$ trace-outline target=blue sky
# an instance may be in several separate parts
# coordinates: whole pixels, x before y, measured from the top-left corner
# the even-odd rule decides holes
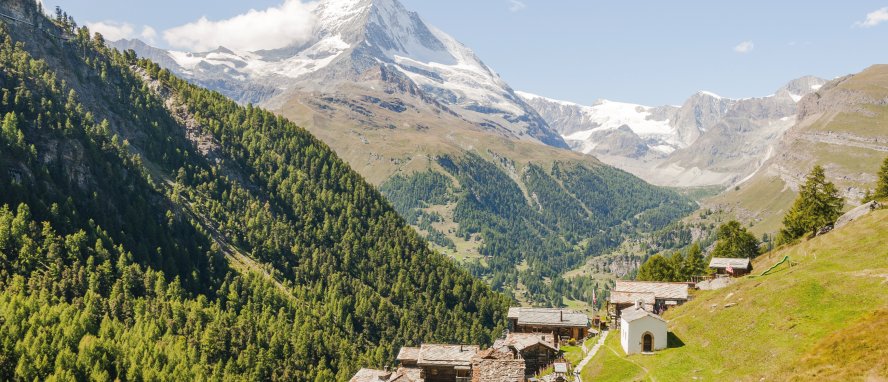
[[[875,63],[888,63],[888,0],[843,2],[831,1],[618,1],[566,0],[401,0],[407,8],[417,11],[427,22],[443,30],[473,49],[482,60],[498,72],[515,89],[587,104],[600,98],[654,105],[681,103],[687,96],[704,89],[729,97],[766,96],[791,79],[809,74],[830,78],[855,72]],[[278,6],[285,0],[155,0],[150,2],[129,0],[44,0],[48,9],[60,5],[82,23],[106,22],[117,27],[128,24],[127,34],[152,38],[156,46],[167,47],[162,31],[204,18],[211,20],[227,19],[251,10]]]

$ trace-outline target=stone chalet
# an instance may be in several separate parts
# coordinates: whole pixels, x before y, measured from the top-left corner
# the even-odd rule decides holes
[[[370,369],[366,368],[361,368],[350,380],[350,382],[422,382],[422,379],[420,375],[420,370],[407,368],[399,368],[395,371]]]
[[[685,283],[630,281],[618,280],[610,295],[607,308],[613,325],[620,325],[620,311],[633,306],[640,302],[645,310],[658,314],[673,306],[680,305],[689,300],[689,285]]]
[[[752,265],[749,258],[712,258],[709,265],[709,268],[714,270],[718,275],[729,275],[735,277],[739,277],[748,274],[752,271]],[[731,272],[727,271],[730,267]]]
[[[552,333],[508,333],[506,336],[495,341],[492,347],[480,351],[478,346],[468,345],[454,345],[424,344],[418,347],[402,347],[397,357],[400,366],[394,371],[363,368],[351,378],[350,382],[434,382],[438,381],[457,382],[525,382],[528,377],[553,364],[560,354]]]
[[[567,309],[549,308],[511,307],[508,312],[508,318],[510,330],[514,332],[523,333],[552,333],[561,338],[572,338],[578,340],[585,338],[588,334],[589,328],[589,319],[586,314]]]
[[[505,337],[495,341],[492,348],[501,351],[509,350],[514,354],[515,358],[523,360],[523,369],[526,375],[534,375],[554,362],[558,356],[559,350],[556,344],[556,340],[552,334],[540,333],[510,333]]]

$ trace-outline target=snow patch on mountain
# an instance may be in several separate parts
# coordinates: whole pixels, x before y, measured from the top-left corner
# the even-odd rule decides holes
[[[476,56],[473,51],[447,34],[426,24],[418,14],[407,9],[398,0],[322,0],[313,4],[311,10],[315,24],[314,36],[308,41],[273,50],[235,51],[221,47],[209,52],[162,51],[140,43],[129,42],[124,46],[134,48],[140,55],[150,53],[152,58],[191,81],[211,88],[241,102],[251,102],[273,107],[285,104],[288,98],[297,97],[302,93],[342,95],[343,89],[358,98],[379,92],[417,97],[423,102],[434,102],[446,113],[455,113],[482,129],[495,131],[515,139],[534,139],[558,147],[566,147],[565,143],[531,107],[518,97],[504,80]]]
[[[719,95],[709,91],[701,90],[703,91],[699,91],[698,94],[708,96],[719,100],[723,98]]]
[[[525,92],[519,91],[515,93],[535,107],[544,115],[553,115],[559,113],[576,113],[575,118],[582,118],[581,126],[590,127],[578,130],[574,129],[561,131],[563,138],[576,149],[588,154],[595,150],[599,145],[595,142],[582,143],[602,137],[603,133],[625,127],[647,143],[648,148],[667,154],[673,151],[680,146],[675,128],[671,126],[669,118],[658,118],[653,114],[655,108],[636,104],[603,100],[599,100],[588,106],[581,105],[576,103],[548,98]],[[552,105],[565,110],[551,110]]]
[[[520,91],[515,92],[523,98],[530,100],[536,99],[570,107],[578,107],[587,119],[598,126],[597,128],[571,133],[564,137],[573,140],[585,140],[595,131],[616,129],[626,125],[636,134],[643,137],[652,136],[662,137],[674,135],[675,129],[670,126],[668,119],[662,120],[654,119],[651,113],[652,108],[642,105],[604,100],[596,101],[592,106],[585,106],[566,101],[556,100]]]

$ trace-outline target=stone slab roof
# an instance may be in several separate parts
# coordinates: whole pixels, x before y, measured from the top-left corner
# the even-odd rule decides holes
[[[422,366],[451,366],[455,367],[462,366],[467,367],[471,366],[471,360],[474,355],[480,351],[480,347],[476,345],[456,345],[434,344],[422,344],[419,351],[419,356],[417,360],[417,365]]]
[[[419,358],[420,347],[402,347],[399,351],[396,359],[401,362],[406,361],[411,361],[416,362]]]
[[[688,284],[684,283],[653,282],[637,281],[628,281],[618,280],[613,290],[621,292],[642,293],[653,293],[656,299],[688,300]]]
[[[422,382],[421,369],[415,368],[399,368],[394,372],[374,369],[362,368],[348,381],[351,382]]]
[[[615,291],[611,291],[609,299],[610,303],[615,304],[635,304],[639,299],[646,305],[655,305],[655,296],[654,292],[635,292]]]
[[[503,339],[499,339],[494,342],[492,348],[497,349],[510,346],[520,352],[525,349],[539,344],[556,351],[558,350],[555,344],[555,337],[550,333],[510,333]]]
[[[620,316],[622,320],[628,323],[632,322],[645,317],[651,317],[661,321],[666,322],[661,316],[655,314],[644,309],[639,309],[635,307],[630,307],[622,310]]]
[[[525,360],[514,357],[511,352],[501,352],[491,348],[478,353],[473,359],[473,380],[487,382],[512,382],[525,380]]]
[[[750,269],[750,259],[746,258],[712,258],[709,265],[709,268],[727,268],[729,264],[734,269]]]
[[[513,307],[509,309],[508,316],[511,319],[517,319],[518,325],[532,325],[549,326],[572,327],[588,327],[589,320],[586,314],[567,309],[547,308]]]

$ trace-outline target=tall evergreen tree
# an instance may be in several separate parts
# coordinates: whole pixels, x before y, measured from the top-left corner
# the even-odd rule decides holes
[[[878,179],[876,189],[874,194],[874,198],[881,199],[888,198],[888,157],[883,161],[883,162],[879,172],[877,175]]]
[[[752,258],[758,255],[758,240],[750,233],[736,221],[730,221],[720,227],[717,233],[718,240],[712,254],[713,257],[736,258]]]
[[[699,245],[696,242],[691,245],[686,254],[682,266],[682,272],[686,280],[694,276],[701,275],[706,271],[707,264],[706,263]]]
[[[669,281],[673,279],[674,274],[672,266],[669,259],[659,254],[656,254],[648,259],[639,269],[636,279],[640,281]]]
[[[791,208],[784,217],[783,221],[784,227],[780,233],[780,242],[786,242],[800,237],[806,233],[814,234],[819,229],[833,223],[840,216],[844,201],[835,185],[826,180],[824,169],[817,164],[806,178],[806,182],[801,186],[799,195]]]

